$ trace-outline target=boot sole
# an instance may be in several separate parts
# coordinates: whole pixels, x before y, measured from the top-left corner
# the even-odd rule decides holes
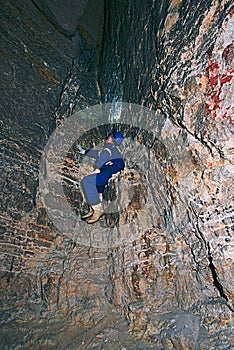
[[[100,218],[103,217],[104,213],[96,220],[91,222],[88,221],[90,220],[86,221],[88,224],[92,224],[98,221],[99,221]]]
[[[83,220],[85,220],[89,218],[94,214],[92,212],[90,215],[86,215],[88,214],[81,216],[82,221]]]

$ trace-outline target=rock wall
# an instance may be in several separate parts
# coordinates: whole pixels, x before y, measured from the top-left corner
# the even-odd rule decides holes
[[[233,8],[230,1],[186,1],[178,0],[150,2],[105,1],[104,13],[100,7],[96,22],[92,20],[96,2],[80,2],[74,11],[61,14],[59,8],[44,1],[10,1],[2,5],[1,21],[3,48],[1,52],[3,110],[1,131],[3,144],[1,208],[1,342],[3,349],[156,349],[229,349],[233,347],[233,228],[232,215],[233,171],[233,39]],[[41,158],[46,143],[56,126],[62,130],[70,116],[79,110],[94,105],[104,106],[105,120],[100,117],[99,124],[106,124],[82,135],[81,142],[87,147],[102,141],[113,118],[107,103],[114,107],[122,100],[122,117],[115,120],[126,134],[125,152],[126,172],[110,182],[105,195],[107,200],[118,193],[126,198],[128,204],[121,213],[107,214],[91,229],[84,223],[79,224],[79,233],[69,233],[58,229],[49,215],[38,186],[38,177]],[[85,204],[76,180],[92,170],[92,163],[77,161],[72,147],[63,163],[64,192],[78,219]],[[106,231],[116,244],[108,238],[105,244],[95,244],[95,240],[105,236]],[[134,155],[130,152],[132,142],[138,140]],[[55,215],[65,221],[64,212],[60,209]],[[129,182],[131,191],[123,190],[122,183]],[[145,166],[143,170],[135,168],[140,159]],[[124,115],[131,115],[130,122],[126,122]],[[133,128],[137,123],[145,128]]]

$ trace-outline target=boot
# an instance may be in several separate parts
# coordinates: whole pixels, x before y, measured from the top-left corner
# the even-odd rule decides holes
[[[94,223],[100,219],[104,214],[104,213],[101,203],[100,203],[96,205],[95,205],[92,207],[94,212],[93,213],[92,217],[86,221],[90,224]]]
[[[80,219],[84,220],[92,216],[94,212],[94,211],[92,207],[90,207],[88,212],[80,217],[82,218]]]

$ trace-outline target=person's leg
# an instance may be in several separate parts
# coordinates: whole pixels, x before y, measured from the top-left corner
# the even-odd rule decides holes
[[[96,186],[96,174],[92,174],[83,178],[82,182],[81,180],[81,185],[86,201],[90,207],[88,212],[81,216],[82,219],[86,219],[92,216],[94,212],[93,205],[97,204],[100,202],[99,197]]]
[[[107,184],[109,179],[111,176],[111,174],[110,173],[100,172],[102,173],[98,173],[96,179],[96,185],[98,193],[103,193],[106,185]]]
[[[100,172],[102,173],[96,173],[96,187],[98,195],[102,194],[110,176],[109,174]],[[93,207],[94,212],[92,216],[92,217],[87,220],[87,223],[91,224],[99,220],[104,214],[104,213],[101,201],[100,203],[91,206]],[[99,199],[100,201],[100,196]]]
[[[92,175],[85,176],[82,181],[81,183],[84,195],[87,202],[90,206],[100,203],[99,195],[97,189],[96,182],[96,178],[97,174],[90,174]]]
[[[97,174],[92,174],[85,177],[82,181],[82,185],[84,194],[87,201],[87,202],[91,207],[88,213],[82,216],[82,219],[85,219],[91,217],[91,218],[87,220],[88,221],[86,222],[91,224],[99,220],[100,217],[103,216],[104,212],[100,200],[99,194],[103,192],[106,184],[107,184],[109,177],[110,179],[110,174],[102,173],[95,173]]]

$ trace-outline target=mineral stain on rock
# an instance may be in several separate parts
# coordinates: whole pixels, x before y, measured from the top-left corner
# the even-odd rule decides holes
[[[233,105],[233,6],[230,0],[197,1],[193,0],[145,1],[85,1],[10,0],[1,3],[0,22],[1,48],[0,52],[1,74],[1,223],[0,228],[1,260],[0,279],[1,300],[0,339],[1,349],[143,349],[195,349],[233,349],[234,274],[233,225]],[[94,105],[103,105],[107,102],[116,107],[116,102],[135,103],[155,112],[153,122],[149,112],[144,124],[151,123],[152,130],[138,129],[131,125],[121,124],[127,140],[139,143],[138,153],[132,157],[125,151],[126,171],[109,182],[104,196],[107,202],[118,200],[122,193],[128,200],[128,205],[120,212],[107,214],[96,225],[94,231],[98,236],[107,229],[117,238],[126,237],[123,244],[113,244],[113,236],[107,237],[107,244],[94,245],[85,222],[80,233],[91,242],[85,245],[74,236],[58,230],[52,221],[40,195],[38,185],[41,156],[53,131],[75,112]],[[85,204],[79,185],[80,178],[92,170],[91,164],[77,160],[74,145],[65,157],[61,168],[64,194],[78,221]],[[109,123],[83,135],[82,142],[87,148],[103,142]],[[138,159],[143,159],[144,171],[135,166]],[[65,213],[61,211],[56,214],[62,220],[66,220]],[[132,185],[120,193],[123,184]]]

